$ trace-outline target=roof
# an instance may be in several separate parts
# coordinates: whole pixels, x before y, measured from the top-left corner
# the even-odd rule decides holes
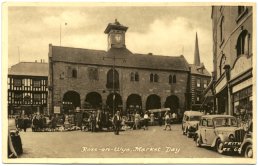
[[[211,77],[211,75],[203,65],[202,63],[200,66],[198,66],[193,64],[189,64],[189,65],[191,69],[191,74],[193,74],[205,76]],[[198,69],[201,69],[202,67],[203,71],[203,72],[198,71]]]
[[[112,48],[107,51],[99,50],[95,50],[78,48],[64,47],[56,46],[52,46],[52,60],[55,61],[83,64],[93,65],[112,66],[114,62],[113,61],[114,57],[118,59],[115,61],[115,66],[120,67],[136,68],[153,69],[168,70],[185,71],[189,71],[189,67],[187,62],[183,56],[163,56],[159,55],[139,54],[135,54],[130,51],[126,48]]]
[[[193,116],[201,116],[204,114],[202,112],[196,111],[186,111],[185,110],[184,115]]]
[[[225,117],[230,118],[234,118],[234,116],[228,115],[206,115],[201,117],[206,118],[221,118]]]
[[[8,75],[14,75],[31,76],[48,76],[48,67],[49,67],[48,63],[34,62],[21,62],[15,65],[11,66],[10,70],[8,70]]]
[[[127,31],[128,27],[121,25],[117,20],[117,18],[114,23],[109,23],[104,32],[105,34],[109,33],[111,29],[122,30],[123,31]]]

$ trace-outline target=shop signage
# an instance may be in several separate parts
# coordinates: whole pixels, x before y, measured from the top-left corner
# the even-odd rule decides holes
[[[225,76],[219,83],[218,85],[217,83],[216,89],[215,87],[216,93],[218,93],[222,90],[223,90],[227,83],[226,78]]]
[[[54,113],[56,114],[60,114],[61,112],[60,106],[54,106]]]
[[[249,69],[252,68],[252,58],[247,58],[246,56],[242,56],[238,58],[233,67],[231,71],[231,79],[234,79],[235,78]]]
[[[237,86],[232,87],[232,92],[234,93],[247,87],[252,85],[252,78],[250,78],[242,82],[241,83],[236,85]]]

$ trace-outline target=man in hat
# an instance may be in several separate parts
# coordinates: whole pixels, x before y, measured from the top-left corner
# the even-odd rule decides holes
[[[121,127],[122,118],[119,111],[117,111],[113,118],[114,131],[115,135],[119,135],[120,125]]]

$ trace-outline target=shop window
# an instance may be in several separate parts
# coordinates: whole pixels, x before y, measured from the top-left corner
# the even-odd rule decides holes
[[[139,75],[137,71],[135,74],[135,81],[137,81],[138,83],[139,79]]]
[[[14,86],[17,87],[21,87],[22,85],[22,80],[20,79],[14,79],[13,82]]]

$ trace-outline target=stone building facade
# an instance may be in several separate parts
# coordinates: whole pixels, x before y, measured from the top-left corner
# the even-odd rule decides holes
[[[240,109],[244,109],[252,113],[252,103],[253,81],[252,77],[253,73],[253,6],[213,6],[211,18],[212,18],[213,36],[214,81],[215,82],[213,90],[214,90],[216,101],[216,113],[235,115],[238,114]]]
[[[146,110],[160,108],[170,108],[172,112],[183,111],[189,106],[189,102],[187,94],[189,90],[189,76],[190,72],[188,64],[183,55],[177,56],[162,56],[150,54],[141,54],[133,53],[126,48],[125,39],[125,35],[128,27],[122,25],[117,21],[114,23],[110,23],[105,30],[108,40],[108,50],[93,50],[77,48],[64,47],[49,45],[49,107],[50,113],[55,113],[66,112],[77,107],[84,108],[100,108],[105,109],[111,112],[115,110],[119,109],[125,112],[137,110],[141,112]]]

